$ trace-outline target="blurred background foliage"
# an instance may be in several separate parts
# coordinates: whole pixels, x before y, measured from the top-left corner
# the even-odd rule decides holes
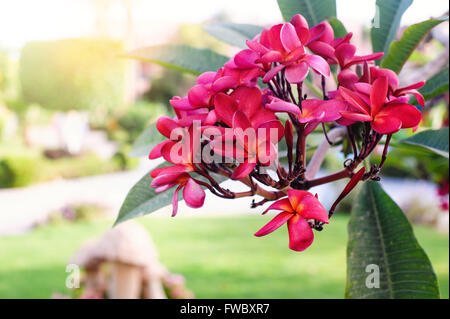
[[[30,41],[17,50],[0,47],[0,189],[31,186],[44,182],[133,170],[139,166],[139,159],[128,156],[133,144],[161,115],[173,115],[168,100],[174,96],[184,96],[195,83],[195,77],[155,65],[121,59],[119,55],[150,42],[147,38],[140,39],[140,43],[130,41],[130,36],[115,37],[96,30],[94,36],[46,41]],[[258,229],[262,221],[258,218],[243,216],[237,228],[235,218],[208,219],[165,221],[156,219],[142,221],[155,237],[162,254],[163,261],[175,270],[184,273],[199,297],[274,297],[325,297],[341,298],[345,273],[344,256],[347,216],[355,199],[356,189],[338,207],[336,222],[330,230],[318,236],[317,244],[301,259],[285,249],[285,232],[274,233],[275,241],[269,248],[267,242],[249,241],[249,229]],[[63,269],[71,253],[88,237],[99,235],[111,226],[111,220],[103,221],[103,208],[83,204],[69,205],[51,213],[40,228],[20,237],[0,236],[0,273],[0,297],[46,297],[63,285],[65,273]],[[395,135],[388,159],[383,169],[383,178],[420,179],[433,183],[448,201],[448,160],[423,149],[399,145],[399,141],[412,135],[412,130],[404,130]],[[165,43],[187,44],[199,48],[208,48],[229,57],[239,49],[231,47],[209,35],[202,24],[178,23],[170,33],[157,24],[142,29],[144,33],[161,33]],[[444,43],[438,33],[429,33],[413,53],[400,77],[408,80],[433,61],[440,60],[445,52],[448,66],[448,41]],[[448,297],[448,238],[429,228],[415,226],[420,240],[427,249],[439,275],[443,297]],[[431,99],[423,110],[424,120],[419,130],[426,128],[437,129],[448,125],[448,92]],[[425,200],[419,198],[404,210],[413,222],[436,226],[431,211]],[[366,27],[345,25],[356,33],[353,40],[359,48],[368,49],[371,31]],[[342,168],[343,156],[330,151],[323,169],[334,171]],[[208,17],[204,23],[234,21],[224,12]],[[308,156],[312,155],[323,134],[319,132],[310,141]],[[383,147],[375,151],[370,161],[378,164]],[[255,13],[253,20],[241,19],[249,23],[271,22],[254,18],[260,13]],[[336,273],[329,273],[329,264],[336,264]],[[101,22],[108,15],[101,11],[97,20]],[[107,8],[108,1],[93,1]],[[281,264],[284,272],[272,273]],[[182,252],[183,258],[173,253],[175,248]],[[299,261],[306,271],[299,273]],[[251,260],[246,258],[250,253],[255,254]],[[341,190],[345,183],[336,183]],[[192,260],[191,255],[199,256],[198,260]],[[32,268],[29,256],[34,256]],[[224,253],[216,257],[218,249]],[[243,240],[251,244],[242,245]]]
[[[65,39],[48,42],[29,42],[22,49],[20,61],[20,82],[24,100],[29,103],[37,103],[46,108],[53,110],[79,110],[101,108],[112,110],[122,106],[124,98],[125,64],[123,60],[116,57],[124,51],[123,43],[107,39]]]

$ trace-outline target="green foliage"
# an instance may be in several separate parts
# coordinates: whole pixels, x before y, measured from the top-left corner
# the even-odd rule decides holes
[[[251,40],[264,29],[259,26],[247,24],[239,24],[223,22],[206,25],[204,28],[206,32],[220,40],[229,44],[243,49],[247,48],[246,44],[246,40]]]
[[[171,112],[173,111],[172,107],[169,107],[169,101],[172,97],[182,95],[190,89],[195,84],[195,80],[192,76],[185,74],[179,72],[168,68],[164,68],[159,76],[151,76],[151,82],[150,89],[144,94],[143,98],[144,100],[159,103],[166,105],[168,110]]]
[[[34,152],[26,152],[15,154],[14,153],[3,155],[0,161],[0,188],[19,187],[27,186],[37,182],[49,181],[61,178],[67,179],[109,173],[121,170],[134,168],[137,164],[136,159],[126,158],[124,152],[119,151],[111,160],[105,160],[100,158],[93,154],[88,154],[78,157],[69,157],[52,160],[46,158]]]
[[[122,56],[125,57],[153,63],[182,72],[190,73],[196,75],[200,74],[207,71],[217,71],[228,59],[227,57],[208,49],[202,49],[193,47],[186,45],[162,45],[158,46],[148,47],[137,49]]]
[[[0,188],[19,187],[26,186],[36,180],[38,175],[38,166],[36,166],[36,159],[31,157],[21,156],[16,156],[14,157],[3,157],[0,161]]]
[[[345,27],[342,22],[335,17],[330,17],[332,18],[328,18],[328,21],[331,26],[332,26],[334,33],[335,38],[341,38],[345,37],[348,33]]]
[[[150,187],[152,179],[151,174],[147,174],[139,180],[129,191],[121,208],[115,224],[117,224],[130,219],[149,214],[172,203],[172,198],[176,187],[160,193],[156,193],[154,188]],[[213,174],[216,181],[219,183],[225,180],[226,178],[220,175]],[[157,167],[164,167],[169,166],[172,164],[165,162]],[[196,176],[196,174],[191,174],[196,178],[204,181],[203,177]],[[183,200],[181,191],[178,196],[178,200]]]
[[[412,136],[406,139],[402,140],[403,143],[406,143],[420,146],[428,149],[444,157],[449,158],[449,129],[450,128],[446,127],[438,130],[429,130],[423,131]]]
[[[412,4],[413,0],[376,0],[376,6],[377,10],[376,13],[371,31],[372,48],[374,52],[383,52],[387,54],[390,46],[395,37],[401,21],[401,17],[408,7]],[[379,64],[382,59],[380,59],[375,62]]]
[[[151,174],[147,174],[137,182],[130,190],[120,210],[115,224],[150,213],[171,203],[175,188],[171,189],[159,194],[155,192],[155,189],[150,186],[152,179]],[[165,163],[158,166],[161,167],[169,166],[169,163]],[[179,195],[179,200],[182,200],[182,192]]]
[[[319,1],[315,0],[278,0],[278,4],[281,11],[283,17],[285,21],[289,21],[295,14],[300,14],[304,16],[307,20],[310,27],[314,26],[327,19],[328,18],[336,16],[336,0],[323,0]]]
[[[0,89],[4,89],[6,86],[7,82],[7,78],[9,59],[7,53],[0,48]]]
[[[428,80],[424,86],[419,90],[423,95],[426,101],[443,94],[449,90],[449,67],[447,66]]]
[[[401,210],[376,182],[369,181],[365,183],[352,210],[348,228],[349,235],[347,251],[347,275],[346,298],[374,299],[413,298],[439,298],[439,289],[437,279],[429,259],[415,238],[411,225]],[[366,284],[368,276],[375,270],[366,271],[366,267],[372,264],[377,265],[379,269],[379,288],[369,288]]]
[[[448,17],[438,19],[432,19],[415,24],[408,27],[404,32],[400,40],[398,41],[394,41],[390,46],[387,56],[385,56],[381,64],[381,67],[390,69],[397,73],[399,73],[403,66],[409,58],[412,53],[421,41],[432,28],[441,23],[448,20]]]
[[[200,216],[189,218],[164,218],[154,217],[141,218],[137,221],[148,230],[158,249],[161,262],[171,271],[185,276],[188,287],[194,291],[196,298],[342,298],[345,281],[345,246],[347,238],[346,226],[348,222],[347,216],[334,215],[330,224],[316,238],[312,246],[300,254],[287,249],[287,229],[283,227],[266,237],[257,238],[250,235],[274,216],[257,216],[256,211],[254,216],[246,215]],[[111,221],[95,220],[44,226],[19,236],[0,236],[0,298],[48,298],[55,292],[67,294],[69,290],[64,286],[67,274],[65,270],[67,262],[86,240],[99,237],[111,227]],[[449,266],[449,239],[447,234],[440,234],[428,227],[414,226],[414,232],[432,261],[440,282],[442,298],[448,298]],[[227,213],[226,206],[229,201],[223,200],[214,213]]]
[[[122,105],[123,101],[125,71],[123,62],[116,57],[123,49],[122,44],[115,41],[103,39],[92,40],[88,39],[65,39],[48,42],[30,42],[22,48],[20,63],[20,80],[24,99],[28,102],[40,103],[45,108],[58,110],[103,108],[111,109]]]
[[[146,101],[139,101],[127,109],[124,114],[118,117],[117,121],[121,129],[127,133],[127,138],[126,143],[132,143],[138,137],[148,124],[154,121],[159,117],[163,115],[167,114],[167,108],[163,104],[144,102]]]
[[[139,136],[135,141],[128,155],[128,156],[132,156],[136,157],[148,155],[152,148],[157,144],[161,142],[165,139],[159,132],[156,127],[156,123],[153,123],[147,127]]]
[[[80,223],[80,222],[97,220],[101,219],[105,217],[105,209],[99,206],[95,205],[68,205],[53,212],[51,212],[46,223],[53,225],[64,224],[69,223]]]

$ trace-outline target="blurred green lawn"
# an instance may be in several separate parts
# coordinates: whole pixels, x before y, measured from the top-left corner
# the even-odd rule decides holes
[[[182,273],[187,278],[187,286],[195,292],[197,298],[343,298],[345,282],[345,261],[347,216],[336,216],[331,224],[320,233],[316,233],[316,240],[306,252],[297,253],[288,249],[287,231],[285,227],[266,237],[256,238],[252,234],[268,221],[271,216],[233,216],[228,217],[168,218],[143,218],[139,220],[150,232],[159,249],[162,260],[172,272]],[[65,267],[70,257],[85,240],[100,235],[111,226],[111,222],[95,221],[42,227],[23,236],[0,237],[0,298],[49,298],[53,292],[68,293],[64,285],[66,276]],[[430,228],[415,226],[416,235],[432,261],[440,283],[442,298],[449,298],[449,235],[440,235]]]

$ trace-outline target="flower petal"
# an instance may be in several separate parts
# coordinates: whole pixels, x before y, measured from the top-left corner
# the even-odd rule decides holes
[[[205,192],[202,187],[191,178],[189,178],[183,190],[183,197],[187,205],[188,206],[192,208],[198,208],[202,206],[203,206],[205,198]]]
[[[235,112],[233,116],[232,125],[233,128],[239,128],[243,130],[244,131],[249,128],[252,128],[251,122],[250,121],[246,115],[245,113],[240,110],[239,110]],[[239,139],[242,137],[238,136],[237,135],[237,139]],[[256,131],[255,134],[256,136]]]
[[[343,87],[339,87],[339,92],[340,96],[352,106],[363,113],[368,115],[369,114],[369,110],[367,105],[357,94],[352,91],[348,89]]]
[[[418,91],[415,89],[405,90],[401,89],[403,90],[397,90],[395,93],[396,96],[407,95],[414,95],[417,100],[419,104],[419,105],[424,106],[425,102],[423,95]]]
[[[290,103],[275,97],[271,97],[271,102],[265,105],[266,109],[268,109],[274,112],[286,112],[291,113],[296,115],[300,115],[301,113],[300,108],[296,105],[292,103]]]
[[[385,54],[382,52],[378,52],[376,53],[375,53],[363,56],[355,56],[348,61],[347,62],[345,66],[347,68],[355,64],[363,63],[364,62],[376,60],[382,57]]]
[[[339,73],[337,78],[338,80],[339,85],[344,86],[344,87],[352,90],[357,83],[359,79],[358,76],[353,70],[349,69],[344,69]]]
[[[286,69],[285,72],[285,76],[288,82],[294,84],[300,83],[304,81],[304,80],[308,74],[309,70],[309,66],[306,62],[302,62],[298,64],[289,65]]]
[[[347,62],[351,60],[350,59],[354,57],[356,51],[356,47],[354,45],[347,43],[343,43],[335,49],[335,55],[338,61],[341,68],[341,69],[345,69]]]
[[[399,118],[393,117],[377,115],[375,119],[371,122],[371,126],[373,130],[381,134],[389,134],[394,133],[400,130],[402,126],[402,122]]]
[[[293,189],[288,189],[287,191],[288,197],[294,211],[297,211],[297,208],[303,197],[308,195],[310,193],[306,191]]]
[[[272,68],[264,75],[263,80],[262,78],[263,83],[267,83],[270,82],[275,75],[283,69],[285,68],[285,65],[281,64],[278,65]]]
[[[244,112],[247,117],[250,118],[258,111],[258,109],[262,108],[262,94],[260,89],[255,87],[249,88],[251,87],[239,87],[230,95],[238,104],[238,109]]]
[[[265,108],[260,108],[250,119],[251,123],[253,127],[258,127],[263,123],[267,122],[268,121],[276,120],[277,119],[273,112]]]
[[[149,154],[149,159],[155,159],[161,157],[162,155],[161,151],[164,146],[169,143],[174,143],[174,142],[170,140],[166,140],[158,144],[153,148]]]
[[[308,42],[309,38],[309,28],[307,20],[301,15],[299,14],[295,14],[297,15],[294,15],[290,21],[290,22],[295,28],[298,37],[302,44],[304,45]]]
[[[312,230],[308,223],[299,215],[295,215],[287,221],[289,236],[289,248],[295,251],[303,251],[311,245],[314,239],[314,235]]]
[[[268,34],[268,38],[270,45],[270,47],[277,51],[281,52],[285,51],[284,47],[281,41],[280,35],[283,24],[279,24],[271,27]]]
[[[297,213],[305,219],[314,219],[326,223],[329,221],[328,214],[324,207],[316,197],[310,193],[304,196],[301,200],[299,204],[296,209]]]
[[[197,84],[203,84],[203,85],[207,84],[211,84],[214,80],[217,75],[217,72],[208,71],[201,74],[197,77]]]
[[[308,63],[310,67],[319,73],[327,77],[330,76],[330,69],[329,65],[321,56],[317,55],[308,55],[306,58]]]
[[[190,89],[188,93],[188,97],[190,104],[197,107],[202,106],[209,106],[209,102],[211,97],[211,92],[203,85],[195,85]]]
[[[371,121],[372,119],[373,118],[369,115],[355,112],[347,111],[341,111],[339,112],[343,118],[353,121]]]
[[[270,210],[281,210],[286,212],[293,213],[294,211],[292,207],[288,198],[284,198],[279,200],[278,200],[270,205],[262,214],[264,215],[265,214]]]
[[[421,117],[421,113],[415,106],[408,104],[404,104],[390,103],[384,107],[378,114],[379,116],[394,117],[399,119],[402,123],[402,128],[411,128],[416,126],[420,123]]]
[[[293,217],[293,213],[283,212],[282,212],[277,215],[268,223],[255,233],[254,236],[259,237],[269,234],[279,228],[291,218]]]
[[[335,50],[332,46],[327,43],[319,41],[315,41],[309,44],[308,43],[308,48],[314,53],[323,57],[324,58],[330,59],[336,61],[335,54]]]
[[[178,209],[178,200],[179,202],[178,195],[179,191],[184,185],[182,184],[178,186],[175,191],[172,198],[172,217],[175,217],[177,213]]]
[[[370,109],[372,117],[374,117],[382,107],[385,103],[388,92],[388,79],[385,77],[380,77],[375,80],[370,90]]]
[[[186,97],[180,98],[179,96],[175,96],[168,102],[175,108],[181,110],[191,110],[194,108],[189,102],[188,97]]]
[[[252,163],[248,162],[243,162],[245,163],[241,163],[233,172],[231,176],[231,179],[239,180],[247,176],[252,172],[256,165],[256,162]]]
[[[272,120],[261,124],[258,128],[257,133],[258,140],[260,140],[261,134],[265,135],[264,136],[263,140],[271,141],[273,143],[277,143],[283,138],[284,134],[284,128],[280,120]]]
[[[267,63],[280,62],[282,59],[283,58],[280,52],[272,50],[266,53],[254,62],[261,63]]]
[[[162,116],[156,121],[156,126],[159,132],[164,136],[168,138],[170,138],[171,132],[176,129],[180,127],[173,119],[167,116]]]
[[[235,77],[231,76],[223,76],[214,81],[212,88],[215,92],[227,91],[226,90],[236,87],[238,85],[238,81]]]
[[[255,61],[258,57],[257,53],[249,49],[246,49],[239,52],[235,55],[234,60],[235,64],[240,68],[244,68],[243,69],[256,67]]]
[[[232,127],[232,123],[233,117],[234,114],[237,109],[237,103],[229,96],[223,93],[217,93],[214,100],[215,109],[217,116],[217,117],[230,127]]]
[[[302,45],[297,35],[297,33],[294,27],[291,23],[286,23],[282,25],[280,37],[282,43],[285,50],[289,52],[294,50],[298,47]]]

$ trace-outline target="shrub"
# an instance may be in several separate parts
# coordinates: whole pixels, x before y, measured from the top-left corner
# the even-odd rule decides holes
[[[0,160],[0,188],[16,187],[20,187],[25,186],[36,180],[37,176],[37,167],[35,158],[31,157],[23,156],[15,156],[13,157],[6,157]]]
[[[117,54],[123,51],[122,43],[105,39],[65,39],[48,42],[30,42],[25,45],[21,53],[20,66],[20,80],[24,99],[28,102],[36,102],[49,109],[65,110],[72,109],[92,109],[98,107],[109,109],[119,106],[123,103],[124,74],[125,76],[124,62],[117,58]]]
[[[143,101],[139,101],[128,109],[125,114],[119,117],[117,121],[120,127],[126,131],[129,135],[128,142],[133,142],[137,137],[147,126],[155,121],[159,116],[164,115],[168,113],[167,108],[163,104],[157,103],[151,103]]]

